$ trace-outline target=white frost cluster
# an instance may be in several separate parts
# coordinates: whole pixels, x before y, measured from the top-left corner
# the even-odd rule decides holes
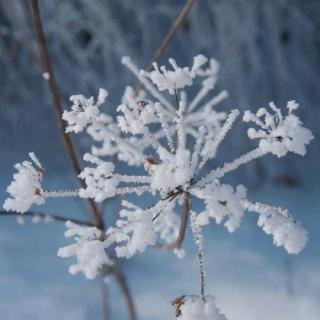
[[[103,232],[95,227],[80,226],[69,221],[65,223],[68,230],[65,233],[65,237],[74,237],[76,243],[59,249],[58,256],[65,258],[76,256],[77,263],[69,267],[69,272],[74,275],[82,271],[86,278],[91,279],[95,278],[99,273],[101,269],[104,265],[112,265],[113,263],[107,254],[106,249],[106,240],[103,239]]]
[[[91,153],[96,156],[114,156],[130,165],[141,165],[145,158],[144,153],[154,142],[142,133],[145,125],[154,125],[154,136],[158,141],[166,137],[166,133],[173,134],[175,130],[175,125],[174,121],[176,108],[176,102],[169,101],[159,90],[158,86],[148,80],[148,75],[138,69],[128,57],[123,57],[122,62],[144,85],[146,92],[142,90],[136,92],[131,86],[125,89],[121,105],[116,109],[123,114],[118,116],[116,120],[100,111],[101,104],[105,102],[107,95],[107,90],[100,89],[96,103],[93,97],[87,98],[82,95],[73,95],[70,99],[73,103],[70,111],[64,111],[63,118],[68,123],[67,130],[78,133],[85,130],[97,144],[92,145]],[[188,101],[187,92],[179,90],[180,99],[184,101],[186,108],[184,123],[187,135],[197,139],[199,134],[198,128],[203,126],[213,138],[220,129],[221,123],[226,118],[226,112],[216,112],[213,108],[228,96],[224,90],[203,103],[206,97],[215,87],[218,77],[219,65],[214,59],[210,59],[207,68],[202,67],[207,63],[208,59],[200,55],[195,58],[192,67],[179,68],[172,62],[176,67],[176,71],[165,71],[166,76],[162,75],[164,84],[169,82],[175,77],[179,83],[178,89],[182,89],[189,83],[191,84],[196,81],[201,83],[201,88],[194,98]],[[128,131],[136,136],[127,136]],[[160,70],[166,70],[162,66]],[[210,157],[214,156],[213,152]]]
[[[257,202],[251,203],[247,201],[243,201],[242,203],[244,207],[250,211],[254,211],[259,213],[258,226],[262,228],[265,233],[273,236],[273,241],[276,246],[283,246],[287,252],[292,254],[296,254],[302,251],[306,244],[308,240],[308,235],[306,231],[302,228],[300,223],[293,219],[286,210],[279,208],[267,206],[263,204]]]
[[[84,180],[86,184],[86,188],[81,188],[79,192],[80,197],[87,198],[94,198],[96,202],[100,202],[107,198],[111,198],[115,196],[116,192],[117,180],[113,175],[114,167],[115,167],[113,163],[104,161],[88,153],[84,154],[84,160],[96,165],[95,168],[87,167],[80,173],[79,177]]]
[[[168,90],[171,95],[175,94],[175,90],[182,89],[187,86],[191,86],[193,83],[193,78],[197,75],[197,71],[201,68],[200,67],[206,63],[208,59],[202,55],[199,55],[194,58],[194,62],[192,68],[186,67],[183,68],[179,67],[174,59],[170,58],[169,62],[174,70],[167,70],[165,66],[160,67],[160,71],[156,62],[153,63],[154,70],[150,72],[141,71],[141,75],[150,78],[152,82],[156,85],[159,91],[163,91]]]
[[[33,204],[42,205],[45,201],[44,192],[42,186],[43,169],[39,161],[33,152],[28,154],[33,162],[28,161],[24,161],[15,165],[15,167],[18,172],[13,175],[13,180],[9,186],[8,185],[7,191],[12,198],[6,199],[3,206],[5,210],[10,211],[15,211],[21,213],[26,212]]]
[[[71,107],[71,111],[64,111],[63,116],[63,120],[67,121],[68,125],[65,132],[73,132],[78,133],[83,131],[91,121],[99,116],[100,112],[99,108],[105,101],[109,93],[104,89],[100,89],[98,97],[96,103],[93,97],[88,99],[82,95],[74,95],[70,97],[70,101],[74,103]]]
[[[199,215],[197,221],[201,225],[205,225],[209,223],[209,217],[213,218],[219,225],[223,220],[225,225],[230,232],[232,232],[239,227],[242,217],[244,213],[244,209],[241,203],[241,199],[246,199],[246,188],[241,185],[237,186],[236,191],[231,185],[215,183],[210,184],[212,185],[208,185],[199,191],[198,197],[204,199],[206,207],[206,210]]]
[[[201,296],[183,296],[172,302],[175,309],[176,317],[177,320],[227,320],[226,318],[215,305],[215,299],[211,296],[199,297]]]
[[[115,249],[117,257],[124,257],[129,258],[138,252],[142,252],[149,246],[154,246],[158,237],[168,243],[173,242],[177,236],[178,232],[178,218],[174,210],[174,205],[169,204],[165,206],[161,203],[146,210],[143,210],[134,204],[124,200],[122,202],[123,209],[119,211],[120,219],[116,222],[116,226],[109,228],[106,234],[108,245],[116,243]]]
[[[270,102],[269,106],[272,112],[271,114],[266,108],[260,108],[255,115],[249,111],[246,111],[243,118],[245,122],[254,122],[261,129],[257,130],[253,128],[248,129],[248,135],[250,139],[260,139],[259,146],[263,152],[267,153],[269,152],[279,157],[285,156],[289,152],[293,152],[298,154],[304,156],[306,152],[306,146],[313,138],[311,131],[303,126],[299,118],[293,114],[294,110],[298,109],[299,105],[294,101],[289,101],[287,104],[288,114],[284,117],[282,114],[280,109],[276,107],[274,103]]]

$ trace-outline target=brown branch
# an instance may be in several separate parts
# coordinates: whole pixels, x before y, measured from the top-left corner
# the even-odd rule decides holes
[[[190,196],[186,191],[184,194],[184,198],[180,220],[179,232],[176,241],[170,244],[157,244],[153,246],[154,248],[159,249],[165,251],[171,251],[175,249],[179,249],[181,246],[183,242],[185,236],[188,219],[190,208]]]
[[[114,268],[113,267],[112,272],[118,285],[122,292],[125,298],[129,315],[129,319],[132,320],[137,320],[137,316],[132,296],[131,292],[124,274],[121,272],[119,268]]]
[[[38,212],[28,211],[22,214],[14,211],[10,212],[4,211],[0,211],[0,216],[5,216],[10,217],[14,216],[23,217],[25,216],[30,217],[39,217],[43,219],[49,218],[55,220],[53,221],[58,221],[63,222],[70,221],[76,224],[86,226],[94,226],[92,223],[72,218],[57,215],[44,213],[42,212]]]
[[[77,175],[78,176],[82,170],[77,154],[76,149],[70,135],[65,132],[66,127],[62,119],[63,110],[57,85],[55,80],[53,68],[47,47],[46,41],[41,22],[38,4],[38,0],[29,0],[30,9],[31,9],[32,18],[36,34],[37,42],[43,71],[49,75],[48,84],[59,129],[64,145],[66,151],[70,159],[73,168]],[[88,199],[87,201],[94,224],[101,229],[103,229],[103,222],[100,216],[99,211],[95,203],[92,199]],[[79,179],[81,186],[85,189],[86,185],[83,180]]]
[[[101,304],[102,306],[102,318],[103,320],[107,320],[111,318],[110,315],[110,305],[108,292],[108,288],[106,283],[105,282],[103,277],[100,277],[101,295],[102,300]]]
[[[37,38],[37,42],[41,60],[43,71],[49,74],[48,82],[54,109],[60,133],[61,134],[66,151],[69,156],[73,168],[78,177],[82,169],[77,154],[76,149],[70,136],[65,131],[65,125],[62,119],[63,110],[56,82],[54,76],[53,68],[47,48],[46,41],[42,27],[38,4],[38,0],[29,0],[33,22]],[[135,320],[137,319],[134,305],[130,290],[128,286],[124,275],[119,268],[113,267],[112,271],[124,295],[127,302],[129,315],[131,320]],[[87,199],[92,218],[93,224],[102,230],[104,230],[103,220],[98,208],[92,199]],[[80,185],[84,188],[86,187],[85,182],[80,179]],[[104,300],[103,308],[106,316],[106,303]]]
[[[189,12],[196,1],[197,0],[187,0],[186,4],[184,6],[177,17],[168,33],[166,35],[159,47],[155,52],[150,61],[147,67],[146,71],[149,72],[152,70],[152,66],[153,62],[158,62],[161,56],[166,50],[186,18]],[[136,89],[136,92],[138,92],[143,88],[143,84],[141,83],[140,82]]]

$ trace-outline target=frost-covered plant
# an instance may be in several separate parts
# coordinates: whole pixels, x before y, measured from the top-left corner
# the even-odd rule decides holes
[[[84,186],[76,192],[79,197],[93,199],[98,202],[118,196],[134,194],[140,199],[145,192],[153,196],[154,201],[149,207],[142,207],[130,201],[123,201],[117,222],[105,231],[96,228],[78,226],[68,222],[66,236],[75,236],[76,244],[60,249],[59,255],[65,257],[76,255],[77,263],[69,269],[71,273],[83,272],[87,278],[94,278],[104,264],[112,264],[106,251],[114,251],[118,258],[129,257],[150,247],[174,251],[179,257],[184,256],[181,248],[189,218],[198,250],[201,278],[201,297],[190,296],[180,299],[177,315],[177,319],[226,319],[215,306],[212,298],[205,296],[204,283],[203,239],[201,233],[201,227],[210,223],[210,219],[219,224],[223,223],[230,233],[240,226],[245,211],[258,213],[258,225],[263,231],[272,236],[275,245],[284,247],[288,253],[297,254],[304,248],[308,238],[307,233],[302,227],[286,210],[249,200],[244,185],[233,186],[222,182],[225,176],[239,167],[267,154],[273,154],[280,157],[292,152],[303,156],[313,136],[294,113],[298,108],[298,104],[292,100],[287,103],[288,114],[284,116],[279,108],[270,102],[270,112],[261,107],[256,114],[249,111],[244,112],[243,121],[255,123],[260,129],[248,128],[249,139],[260,139],[257,147],[232,161],[205,172],[205,164],[216,155],[220,145],[241,113],[236,108],[227,114],[215,112],[212,108],[227,95],[223,92],[203,103],[204,99],[214,87],[217,80],[218,64],[211,58],[208,68],[203,68],[208,59],[200,55],[195,57],[192,67],[179,67],[173,58],[169,60],[173,70],[155,65],[152,72],[139,71],[127,56],[121,60],[136,76],[147,91],[136,92],[132,87],[127,87],[115,119],[101,112],[100,107],[108,95],[106,90],[100,89],[97,100],[79,95],[69,98],[73,103],[70,111],[65,111],[63,117],[68,122],[67,131],[80,132],[85,130],[97,141],[103,142],[101,149],[93,145],[91,152],[84,155],[84,160],[91,165],[84,168],[79,177],[85,181]],[[17,166],[18,172],[8,190],[13,199],[9,198],[5,203],[5,209],[25,212],[33,204],[42,204],[47,197],[69,195],[65,193],[43,191],[41,184],[43,172],[33,167],[29,161]],[[101,158],[115,155],[129,165],[139,165],[145,174],[120,173],[112,158]],[[189,102],[185,88],[193,85],[196,79],[200,79],[201,87],[195,97]],[[193,206],[194,200],[202,202],[204,210],[198,213]],[[40,162],[32,155],[33,162],[41,169]],[[175,212],[178,207],[182,208],[180,216]],[[169,98],[162,93],[167,91]]]
[[[76,243],[59,249],[58,256],[65,258],[76,256],[77,263],[69,267],[69,271],[72,275],[81,272],[89,279],[93,279],[98,275],[101,268],[106,265],[112,265],[113,263],[106,252],[106,242],[103,238],[103,232],[95,227],[80,226],[67,220],[66,224],[67,230],[65,233],[65,237],[74,237]]]
[[[112,194],[148,192],[155,195],[159,194],[159,201],[153,206],[155,213],[160,206],[163,211],[167,204],[177,204],[188,201],[194,197],[204,201],[205,210],[197,215],[198,223],[202,225],[208,224],[210,216],[218,223],[224,222],[230,232],[234,231],[239,225],[245,210],[249,209],[261,214],[261,210],[254,210],[258,206],[250,206],[251,201],[247,199],[245,188],[240,185],[235,189],[230,185],[223,184],[221,181],[225,174],[254,159],[273,152],[268,151],[261,146],[231,162],[215,169],[203,176],[201,170],[209,158],[209,153],[216,150],[235,120],[240,113],[236,110],[232,110],[220,131],[214,139],[208,136],[205,127],[199,128],[199,138],[195,142],[193,148],[187,147],[184,120],[185,105],[181,100],[175,117],[176,129],[174,137],[167,132],[167,146],[156,139],[148,126],[140,122],[138,132],[136,127],[119,126],[124,130],[133,134],[140,134],[151,140],[154,154],[146,156],[144,165],[147,175],[143,176],[123,176],[116,174],[102,178],[97,184],[104,185],[105,190],[113,190]],[[297,222],[295,228],[282,228],[278,230],[263,228],[267,233],[275,236],[275,244],[284,246],[291,253],[299,253],[306,243],[307,237],[305,232]],[[156,220],[150,218],[150,208],[148,208],[144,215],[139,211],[139,219],[151,229]],[[311,138],[311,132],[300,124],[301,130],[296,130],[292,138],[298,141],[304,138],[307,131]],[[291,225],[292,217],[282,215],[282,210],[273,210],[273,213],[282,217],[286,226]],[[278,232],[282,230],[283,241],[278,241],[274,232]],[[295,244],[288,246],[285,239],[289,239]],[[211,149],[204,151],[204,145],[210,145]],[[151,236],[149,245],[154,245],[154,238]],[[127,112],[122,106],[119,111]],[[285,137],[281,143],[286,144]],[[95,169],[98,176],[99,167]],[[294,148],[292,152],[298,150]],[[127,223],[122,225],[126,227]]]

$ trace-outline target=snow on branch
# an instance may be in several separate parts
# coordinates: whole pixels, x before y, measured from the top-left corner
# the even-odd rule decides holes
[[[64,111],[63,116],[63,120],[67,121],[68,125],[66,128],[66,132],[76,132],[74,133],[82,132],[92,120],[98,117],[100,113],[99,107],[104,103],[109,93],[104,89],[100,89],[98,97],[96,103],[93,97],[88,99],[82,95],[74,95],[70,97],[70,101],[74,103],[71,107],[71,111]]]
[[[261,129],[257,130],[253,128],[248,128],[248,135],[250,139],[260,139],[259,148],[265,153],[271,153],[279,157],[285,156],[289,152],[293,152],[299,155],[304,156],[306,153],[306,147],[314,137],[309,129],[305,128],[300,120],[293,112],[299,108],[299,104],[294,101],[289,101],[287,104],[288,114],[284,117],[280,108],[277,108],[273,102],[268,103],[272,113],[270,113],[266,108],[260,108],[255,115],[249,111],[245,112],[243,119],[246,122],[253,122]]]
[[[65,233],[65,237],[74,237],[75,243],[59,249],[57,255],[64,258],[75,256],[78,263],[69,266],[69,272],[74,275],[82,271],[86,278],[91,279],[95,278],[99,273],[101,268],[105,265],[111,266],[113,263],[106,252],[106,242],[103,238],[103,232],[95,227],[80,226],[67,220],[66,224],[67,230]]]
[[[141,71],[142,76],[150,78],[152,82],[156,85],[159,91],[163,91],[167,90],[172,95],[174,95],[176,90],[185,88],[187,86],[191,86],[193,83],[193,79],[197,74],[197,72],[200,68],[203,65],[207,62],[207,58],[202,55],[199,55],[194,58],[194,62],[192,68],[186,67],[182,68],[178,66],[175,60],[171,58],[169,60],[170,65],[171,65],[173,70],[167,70],[165,66],[160,66],[160,71],[156,62],[153,63],[154,70],[150,72]]]
[[[279,246],[283,246],[289,254],[297,254],[301,252],[305,246],[308,240],[308,234],[301,224],[293,218],[288,212],[288,211],[281,208],[275,207],[270,206],[262,203],[256,202],[251,202],[247,200],[242,200],[241,203],[244,208],[250,211],[259,213],[258,226],[261,227],[264,232],[269,235],[272,235],[274,244],[279,247]]]
[[[45,199],[44,192],[42,186],[42,181],[44,169],[42,167],[40,162],[34,153],[30,152],[29,156],[33,162],[28,161],[24,161],[15,165],[15,168],[18,172],[13,175],[13,180],[7,188],[7,192],[10,194],[11,198],[6,199],[4,203],[3,208],[8,211],[16,211],[22,213],[26,211],[34,204],[40,205],[45,203]]]
[[[32,161],[24,161],[15,165],[15,168],[18,172],[13,175],[13,180],[7,188],[7,191],[11,197],[7,198],[2,207],[7,211],[15,211],[19,213],[23,213],[29,210],[33,204],[40,205],[45,204],[46,198],[51,198],[72,197],[78,195],[78,191],[48,191],[43,189],[42,183],[43,175],[45,171],[36,155],[30,151],[29,156]]]

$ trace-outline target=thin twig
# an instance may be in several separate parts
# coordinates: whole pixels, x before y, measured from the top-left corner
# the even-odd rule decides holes
[[[70,135],[67,134],[65,130],[66,129],[65,124],[62,119],[63,110],[59,93],[57,85],[55,80],[54,73],[49,53],[47,49],[46,40],[44,34],[40,17],[39,9],[38,4],[38,0],[29,0],[29,3],[32,15],[32,18],[36,34],[37,42],[43,71],[49,75],[48,79],[48,83],[51,96],[58,125],[60,133],[62,137],[65,149],[70,159],[73,168],[77,175],[78,176],[82,170],[77,154],[76,149]],[[103,222],[99,215],[99,211],[95,203],[92,199],[88,199],[87,201],[94,224],[101,229],[103,229]],[[81,187],[85,188],[86,186],[85,182],[81,179],[79,179]]]
[[[124,274],[120,272],[119,268],[114,268],[113,270],[113,274],[117,283],[123,294],[125,298],[129,315],[129,319],[132,320],[137,320],[137,316],[132,296],[131,292]]]
[[[179,232],[176,241],[170,244],[157,244],[152,247],[165,251],[171,251],[175,249],[179,249],[181,246],[183,242],[185,236],[187,224],[190,208],[190,196],[186,191],[184,194],[184,198],[180,220]]]
[[[168,47],[171,42],[179,29],[183,23],[192,7],[196,1],[197,0],[188,0],[180,12],[169,31],[166,35],[162,42],[160,46],[155,52],[150,61],[147,67],[146,71],[149,72],[152,70],[152,65],[154,62],[158,62],[161,56],[165,51]],[[138,92],[143,88],[143,84],[139,83],[136,89],[136,92]]]
[[[86,226],[93,226],[93,224],[92,223],[76,219],[57,215],[44,213],[42,212],[38,212],[28,211],[22,214],[17,212],[11,211],[10,212],[4,211],[0,211],[0,216],[5,216],[10,217],[14,216],[21,217],[26,217],[24,216],[31,217],[39,217],[43,219],[51,219],[55,221],[66,222],[66,221],[70,221],[76,224]]]
[[[110,307],[108,291],[107,282],[106,284],[103,277],[100,277],[101,292],[102,302],[102,318],[103,320],[107,320],[111,318],[110,315]]]

